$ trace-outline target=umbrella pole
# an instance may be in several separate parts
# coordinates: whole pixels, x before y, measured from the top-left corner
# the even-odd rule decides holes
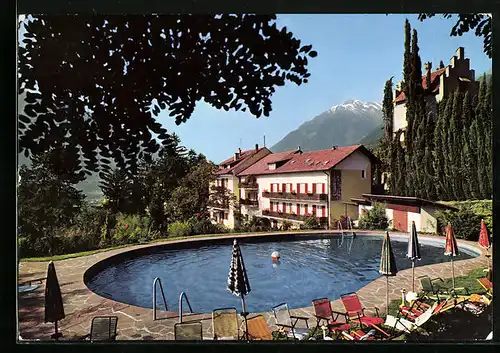
[[[452,286],[453,290],[455,289],[455,285],[454,270],[453,257],[451,258],[452,272]]]
[[[248,339],[248,329],[247,318],[246,307],[243,293],[241,296],[242,298],[242,316],[244,317],[245,325],[245,339],[249,340]]]
[[[414,265],[414,263],[415,265],[414,260],[412,260],[412,292],[415,292],[414,285],[415,270]]]
[[[388,281],[389,277],[390,276],[386,276],[386,306],[387,304],[386,315],[390,314],[389,313],[389,279]]]

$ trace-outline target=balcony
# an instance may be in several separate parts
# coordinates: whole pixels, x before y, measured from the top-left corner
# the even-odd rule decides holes
[[[213,208],[215,209],[224,210],[228,210],[229,208],[229,203],[227,202],[221,202],[213,201],[209,201],[208,204],[208,206]]]
[[[281,192],[276,192],[262,191],[262,197],[279,199],[294,200],[317,201],[321,201],[325,202],[329,199],[327,194],[317,194],[309,193],[307,194],[303,193]]]
[[[264,215],[278,218],[294,220],[299,221],[303,221],[310,216],[287,213],[273,211],[267,210],[263,210],[262,213]],[[328,222],[328,218],[326,217],[315,217],[318,219],[319,223],[326,223]]]
[[[239,201],[240,205],[251,206],[258,206],[258,200],[246,199],[241,198]]]
[[[257,183],[253,182],[245,183],[247,182],[242,182],[238,184],[239,186],[239,188],[246,189],[258,189],[258,187],[259,187]]]

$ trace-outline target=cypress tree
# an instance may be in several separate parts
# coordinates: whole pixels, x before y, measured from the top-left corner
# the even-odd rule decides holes
[[[396,176],[396,182],[398,193],[398,195],[403,196],[407,196],[406,181],[406,169],[405,154],[404,150],[400,141],[400,134],[397,134],[396,144],[397,156],[397,168],[398,168]]]
[[[478,99],[478,104],[476,108],[477,134],[477,166],[478,180],[481,198],[486,199],[490,199],[492,195],[492,189],[490,181],[492,178],[491,172],[492,170],[488,164],[488,148],[491,143],[489,143],[491,132],[488,128],[489,122],[489,115],[488,107],[492,105],[486,100],[488,95],[486,78],[484,75],[481,81]]]
[[[394,195],[401,195],[401,191],[400,191],[398,183],[397,184],[399,170],[398,161],[398,147],[399,139],[401,134],[401,130],[400,130],[392,137],[390,145],[390,152],[389,171],[390,169],[389,187],[390,193]]]
[[[436,190],[436,197],[440,200],[446,200],[447,197],[445,188],[442,177],[444,173],[445,165],[445,151],[444,147],[445,135],[445,127],[444,108],[447,104],[447,99],[445,96],[439,104],[439,112],[437,116],[437,119],[433,136],[434,146],[432,153],[434,160],[433,164],[434,174],[434,182]]]
[[[475,161],[473,161],[473,151],[471,151],[469,144],[469,134],[473,118],[472,104],[469,92],[466,92],[464,98],[462,108],[462,127],[461,145],[463,146],[461,150],[461,170],[463,190],[465,199],[471,199],[475,197],[475,189],[473,184],[476,184],[476,178],[472,171],[475,165]]]
[[[493,147],[492,134],[493,129],[492,118],[492,77],[490,74],[488,82],[485,80],[486,90],[485,95],[483,101],[483,110],[484,114],[483,123],[485,143],[484,142],[486,161],[485,174],[488,178],[488,195],[492,195],[493,189],[493,158],[492,151]],[[488,199],[492,198],[490,196]]]
[[[454,93],[453,105],[452,106],[451,117],[449,120],[449,129],[447,137],[447,142],[448,146],[447,150],[448,154],[449,169],[448,170],[450,177],[452,195],[455,200],[464,200],[464,194],[462,186],[462,177],[460,173],[462,169],[461,162],[462,144],[461,146],[462,139],[461,126],[462,108],[463,102],[462,95],[457,89]]]
[[[469,151],[468,168],[468,181],[470,193],[471,198],[476,199],[480,199],[482,195],[481,191],[479,173],[479,168],[478,164],[479,160],[478,155],[478,123],[476,118],[472,122],[468,132],[468,143],[467,143]]]
[[[407,98],[409,93],[408,90],[408,85],[411,79],[411,27],[407,18],[405,21],[405,34],[404,51],[403,74],[403,79],[401,87],[403,92],[404,92]]]
[[[394,86],[392,81],[393,77],[392,77],[386,81],[384,89],[384,96],[382,106],[383,119],[385,124],[385,137],[388,142],[392,141],[393,129],[394,105],[393,100],[394,100],[392,87]]]
[[[455,96],[451,93],[447,100],[445,109],[443,113],[442,140],[443,168],[443,173],[439,177],[442,181],[444,193],[445,200],[453,200],[453,186],[452,179],[453,181],[452,168],[453,162],[450,158],[451,154],[452,154],[450,146],[450,122],[452,114],[452,109],[454,104],[454,100]]]

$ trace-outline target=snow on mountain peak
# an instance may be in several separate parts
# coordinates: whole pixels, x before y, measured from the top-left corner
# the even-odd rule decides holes
[[[382,108],[381,104],[380,104],[376,102],[363,102],[359,100],[351,99],[350,100],[346,100],[343,104],[339,105],[335,105],[329,110],[334,113],[338,110],[357,111],[370,111],[381,110]]]

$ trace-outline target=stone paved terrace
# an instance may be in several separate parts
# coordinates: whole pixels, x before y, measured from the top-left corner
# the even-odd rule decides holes
[[[153,244],[133,246],[66,260],[54,261],[62,294],[66,316],[59,324],[60,331],[64,334],[61,340],[74,340],[89,333],[92,317],[102,315],[118,315],[118,340],[174,340],[173,327],[179,321],[177,312],[158,311],[158,320],[152,321],[152,309],[143,308],[117,302],[96,295],[87,288],[83,280],[83,274],[91,266],[104,259],[120,253],[144,247],[189,241],[217,240],[223,238],[240,238],[273,235],[281,235],[278,233],[252,235],[234,235],[161,242]],[[54,324],[44,322],[44,283],[36,291],[19,294],[18,310],[19,314],[19,332],[22,340],[50,340],[50,336],[54,331]],[[380,277],[356,292],[365,307],[377,306],[384,313],[386,304],[386,278]],[[48,262],[21,262],[19,266],[19,283],[46,276]],[[390,300],[401,298],[401,288],[411,288],[411,269],[398,272],[397,276],[389,278],[389,288]],[[443,278],[451,277],[451,266],[449,262],[415,268],[415,277],[426,275]],[[480,267],[487,267],[487,260],[483,255],[472,259],[455,261],[455,276],[465,275],[473,269]],[[211,313],[206,314],[184,314],[184,321],[202,321],[204,339],[211,339]],[[309,326],[314,328],[313,307],[292,310],[292,314],[309,317]],[[277,329],[271,313],[262,313],[273,330]],[[444,244],[444,237],[419,235],[419,239],[435,239]],[[332,301],[333,310],[344,311],[340,300]],[[468,245],[480,250],[475,242],[459,240],[459,245]],[[309,233],[339,235],[336,231],[318,231]],[[390,238],[407,237],[407,233],[393,233]],[[363,231],[357,231],[358,236],[363,236]],[[370,231],[369,233],[383,233]]]

